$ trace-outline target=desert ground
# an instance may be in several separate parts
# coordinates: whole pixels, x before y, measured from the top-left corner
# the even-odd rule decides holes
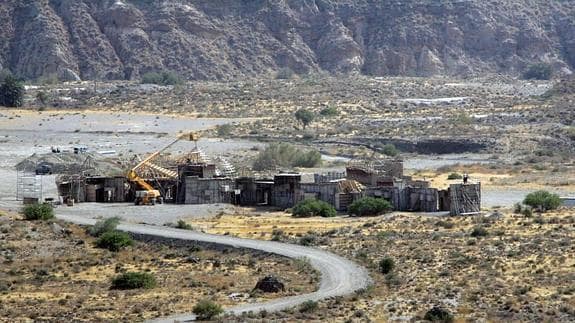
[[[259,277],[270,270],[286,279],[289,290],[278,297],[313,291],[318,278],[297,268],[298,264],[280,257],[260,256],[240,251],[191,250],[143,243],[114,255],[94,248],[81,227],[57,223],[67,233],[57,234],[50,223],[29,223],[18,218],[20,202],[16,201],[16,163],[33,154],[48,153],[53,145],[68,149],[77,144],[88,145],[94,151],[114,151],[117,159],[153,152],[186,131],[201,131],[202,138],[197,144],[210,155],[226,157],[244,174],[253,174],[250,163],[266,144],[280,141],[321,151],[324,163],[315,169],[296,169],[306,173],[345,169],[347,161],[363,158],[384,158],[382,147],[389,142],[398,147],[407,175],[431,181],[433,187],[444,188],[455,181],[446,179],[451,172],[468,173],[473,181],[482,182],[483,216],[454,218],[439,214],[394,213],[372,218],[352,218],[342,214],[335,218],[293,219],[286,210],[213,206],[157,206],[156,210],[114,204],[101,209],[95,204],[62,207],[61,211],[96,218],[120,215],[124,221],[162,225],[184,219],[197,231],[307,245],[333,252],[367,267],[374,282],[372,287],[350,296],[322,301],[314,311],[291,310],[249,315],[254,319],[293,321],[391,321],[420,320],[433,305],[445,308],[459,321],[540,321],[567,322],[575,320],[574,252],[575,225],[573,208],[525,217],[512,210],[530,192],[543,189],[565,196],[575,196],[575,145],[570,133],[574,117],[571,96],[553,93],[556,84],[549,81],[523,81],[497,76],[476,79],[332,77],[317,76],[290,80],[249,80],[242,82],[192,82],[173,87],[141,85],[133,82],[42,84],[27,87],[25,110],[0,109],[0,174],[4,180],[0,188],[2,255],[0,317],[23,320],[137,321],[190,310],[197,300],[208,295],[225,306],[270,296],[248,295]],[[157,290],[127,292],[109,291],[109,279],[118,271],[133,268],[155,272],[163,283]],[[292,116],[300,107],[313,110],[319,117],[305,128]],[[395,268],[390,274],[379,273],[378,262],[386,256],[394,260]],[[44,197],[55,197],[54,176],[44,177]],[[167,153],[176,156],[193,148],[194,143],[181,142]],[[328,106],[338,109],[335,116],[319,116]],[[49,101],[42,103],[34,98],[41,91],[49,94]],[[247,299],[231,300],[230,293],[248,293]],[[487,234],[471,234],[480,226]],[[197,262],[186,261],[191,256],[199,258]]]

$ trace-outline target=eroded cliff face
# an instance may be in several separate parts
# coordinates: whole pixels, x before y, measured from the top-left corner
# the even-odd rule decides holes
[[[569,73],[575,66],[575,10],[572,1],[548,0],[441,1],[417,0],[403,1],[381,0],[149,0],[4,0],[0,4],[0,65],[29,80],[56,74],[62,79],[135,79],[147,71],[174,70],[191,79],[229,79],[266,74],[287,67],[299,74],[320,71],[335,73],[361,73],[380,76],[389,75],[423,76],[440,75],[465,75],[495,72],[518,74],[531,62],[550,62],[557,73]]]

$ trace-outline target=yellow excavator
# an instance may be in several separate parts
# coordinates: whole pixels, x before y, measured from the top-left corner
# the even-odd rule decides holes
[[[196,142],[196,146],[199,139],[199,134],[195,132],[191,132],[178,136],[179,137],[158,151],[152,154],[140,162],[134,167],[128,171],[127,177],[129,181],[136,183],[141,189],[136,191],[135,202],[134,200],[135,205],[155,205],[156,203],[160,204],[164,201],[160,192],[142,178],[138,173],[143,167],[148,167],[172,177],[177,177],[177,173],[163,168],[150,162],[163,152],[181,140],[184,139]]]

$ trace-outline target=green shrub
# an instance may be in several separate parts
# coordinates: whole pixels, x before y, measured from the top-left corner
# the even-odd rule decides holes
[[[315,167],[321,165],[321,154],[316,150],[303,151],[287,143],[277,143],[268,145],[262,152],[261,150],[253,164],[253,169],[257,171],[270,170],[280,167]]]
[[[327,117],[330,117],[337,116],[339,113],[338,109],[334,107],[329,107],[325,108],[320,111],[320,115]]]
[[[482,226],[478,226],[474,228],[471,233],[470,232],[471,237],[481,237],[486,236],[488,235],[488,231],[483,227]]]
[[[300,306],[299,311],[302,313],[307,313],[315,311],[318,307],[318,303],[317,302],[312,300],[310,300],[303,302]]]
[[[382,149],[382,153],[387,156],[393,157],[398,155],[399,154],[399,150],[392,144],[385,144]]]
[[[427,311],[424,317],[424,319],[428,321],[437,322],[450,323],[454,321],[454,319],[452,315],[446,310],[442,308],[438,307],[433,307],[433,308]]]
[[[309,150],[309,151],[298,154],[292,164],[293,167],[311,168],[317,166],[321,164],[321,154],[319,151],[315,150]]]
[[[141,84],[154,84],[167,86],[168,85],[176,85],[183,84],[184,80],[178,75],[174,72],[170,71],[164,71],[160,72],[151,72],[145,73],[142,77]]]
[[[152,274],[143,272],[127,272],[115,277],[112,281],[112,289],[118,289],[122,290],[133,289],[151,289],[156,287],[156,279]]]
[[[526,217],[532,217],[533,213],[531,208],[529,207],[525,207],[522,211],[521,213]]]
[[[301,109],[297,110],[295,114],[295,118],[303,124],[304,128],[304,129],[314,120],[315,116],[313,112],[309,110],[305,109]]]
[[[547,191],[542,190],[527,194],[523,202],[526,205],[530,206],[543,212],[556,209],[562,204],[560,197],[556,194],[551,193]]]
[[[523,74],[523,78],[525,79],[548,80],[551,78],[552,74],[552,68],[550,64],[542,63],[538,63],[530,65],[529,65],[527,69]]]
[[[197,315],[197,319],[202,320],[210,320],[223,313],[223,308],[218,304],[212,301],[208,300],[200,300],[192,309],[193,313]]]
[[[17,79],[11,75],[7,75],[3,80],[0,86],[0,106],[13,107],[22,107],[23,101],[25,90],[24,85]]]
[[[223,124],[225,125],[220,125],[216,127],[218,137],[227,137],[231,135],[233,128],[233,126],[229,124]]]
[[[328,217],[333,217],[337,215],[337,212],[333,206],[323,201],[315,199],[307,199],[300,202],[292,208],[292,216],[297,217],[311,217],[315,216]]]
[[[25,206],[22,210],[22,214],[26,220],[48,220],[54,218],[54,212],[52,206],[45,204],[32,204]]]
[[[104,233],[109,232],[115,231],[117,226],[120,222],[120,218],[118,217],[111,217],[113,218],[108,218],[97,222],[92,226],[88,229],[88,232],[91,236],[98,237],[102,236]]]
[[[575,141],[575,127],[573,126],[569,127],[568,126],[565,130],[566,135],[572,140]]]
[[[451,118],[451,123],[455,125],[469,125],[473,123],[473,119],[469,114],[462,112],[456,115]]]
[[[133,245],[133,241],[129,234],[124,232],[114,231],[109,232],[104,232],[96,242],[96,246],[99,248],[107,249],[111,251],[116,252],[120,250],[125,247]]]
[[[353,202],[349,207],[349,211],[351,215],[358,216],[376,216],[383,213],[390,211],[393,209],[392,205],[387,200],[380,198],[366,197]]]
[[[183,220],[178,220],[177,225],[176,223],[176,228],[180,229],[189,230],[193,230],[193,226],[187,223]]]
[[[449,180],[454,180],[461,179],[464,177],[460,174],[455,172],[450,174],[449,174],[447,178]]]
[[[521,203],[516,203],[514,206],[514,213],[517,214],[521,214],[523,210],[523,207]]]
[[[388,257],[387,257],[380,260],[379,265],[379,270],[382,274],[386,274],[391,273],[395,266],[394,260],[392,258]]]

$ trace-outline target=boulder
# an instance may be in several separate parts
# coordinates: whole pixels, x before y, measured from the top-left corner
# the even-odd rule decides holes
[[[277,277],[269,275],[270,276],[266,276],[258,281],[255,288],[256,289],[266,293],[276,293],[281,291],[285,291],[285,287],[284,283],[280,281]]]

